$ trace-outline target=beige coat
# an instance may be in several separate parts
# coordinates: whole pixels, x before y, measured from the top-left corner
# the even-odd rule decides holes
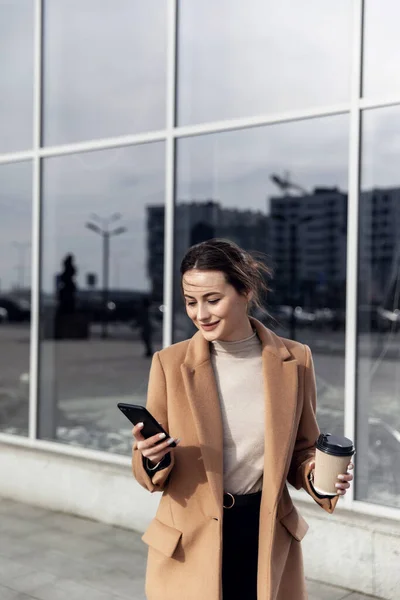
[[[218,395],[210,357],[209,345],[198,331],[191,339],[165,349],[154,355],[150,376],[147,408],[173,437],[180,437],[182,441],[175,450],[171,465],[150,478],[144,469],[140,451],[133,450],[133,471],[137,481],[151,492],[163,491],[157,514],[142,538],[149,547],[146,586],[147,600],[221,600],[223,465],[223,431]],[[321,507],[329,512],[333,511],[338,498],[320,500],[313,494],[308,482],[309,463],[314,456],[314,444],[319,434],[315,416],[316,398],[315,379],[311,353],[307,346],[279,337],[256,320],[251,320],[262,343],[263,370],[265,381],[265,444],[264,477],[260,521],[258,572],[258,600],[306,600],[301,547],[300,542],[309,527],[293,505],[285,481],[298,488],[304,487]],[[246,552],[245,548],[238,547],[237,552]]]

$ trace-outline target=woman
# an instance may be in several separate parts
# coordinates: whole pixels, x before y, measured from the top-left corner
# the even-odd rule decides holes
[[[199,331],[190,339],[154,354],[149,383],[147,408],[173,437],[160,442],[160,437],[144,439],[140,432],[142,424],[134,426],[133,472],[138,482],[151,492],[163,491],[157,514],[142,538],[149,546],[146,588],[148,600],[222,600],[269,600],[302,600],[306,598],[300,542],[309,527],[294,506],[288,492],[286,480],[298,489],[304,487],[321,507],[331,513],[340,495],[345,494],[353,475],[345,473],[337,484],[338,496],[331,498],[316,495],[309,479],[314,467],[314,445],[319,433],[315,415],[316,392],[313,365],[309,348],[297,342],[280,338],[248,314],[252,305],[260,306],[260,296],[265,291],[263,273],[267,268],[233,243],[223,240],[211,240],[190,248],[181,264],[182,287],[187,314]]]

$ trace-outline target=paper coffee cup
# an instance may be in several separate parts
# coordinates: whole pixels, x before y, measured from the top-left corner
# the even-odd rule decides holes
[[[355,452],[355,449],[352,441],[345,437],[337,436],[328,433],[320,435],[316,443],[316,448],[315,467],[313,485],[316,492],[323,495],[329,495],[334,496],[338,494],[338,490],[334,485],[339,482],[338,475],[346,473],[351,459]]]

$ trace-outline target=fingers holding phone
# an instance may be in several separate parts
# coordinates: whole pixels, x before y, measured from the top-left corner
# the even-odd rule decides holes
[[[165,455],[171,452],[172,448],[179,444],[180,440],[168,437],[165,433],[157,434],[146,439],[141,432],[143,425],[142,423],[138,423],[132,430],[133,435],[136,441],[136,448],[141,452],[142,456],[149,460],[152,463],[157,464],[163,459]]]

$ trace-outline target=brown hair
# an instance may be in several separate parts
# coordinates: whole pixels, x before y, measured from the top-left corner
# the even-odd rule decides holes
[[[235,243],[224,239],[212,239],[192,246],[186,253],[181,263],[180,271],[182,279],[186,272],[192,269],[219,271],[225,273],[226,281],[234,287],[239,294],[252,293],[251,305],[255,306],[263,310],[263,301],[269,289],[266,280],[272,277],[272,271],[262,259],[264,255],[246,252]]]

